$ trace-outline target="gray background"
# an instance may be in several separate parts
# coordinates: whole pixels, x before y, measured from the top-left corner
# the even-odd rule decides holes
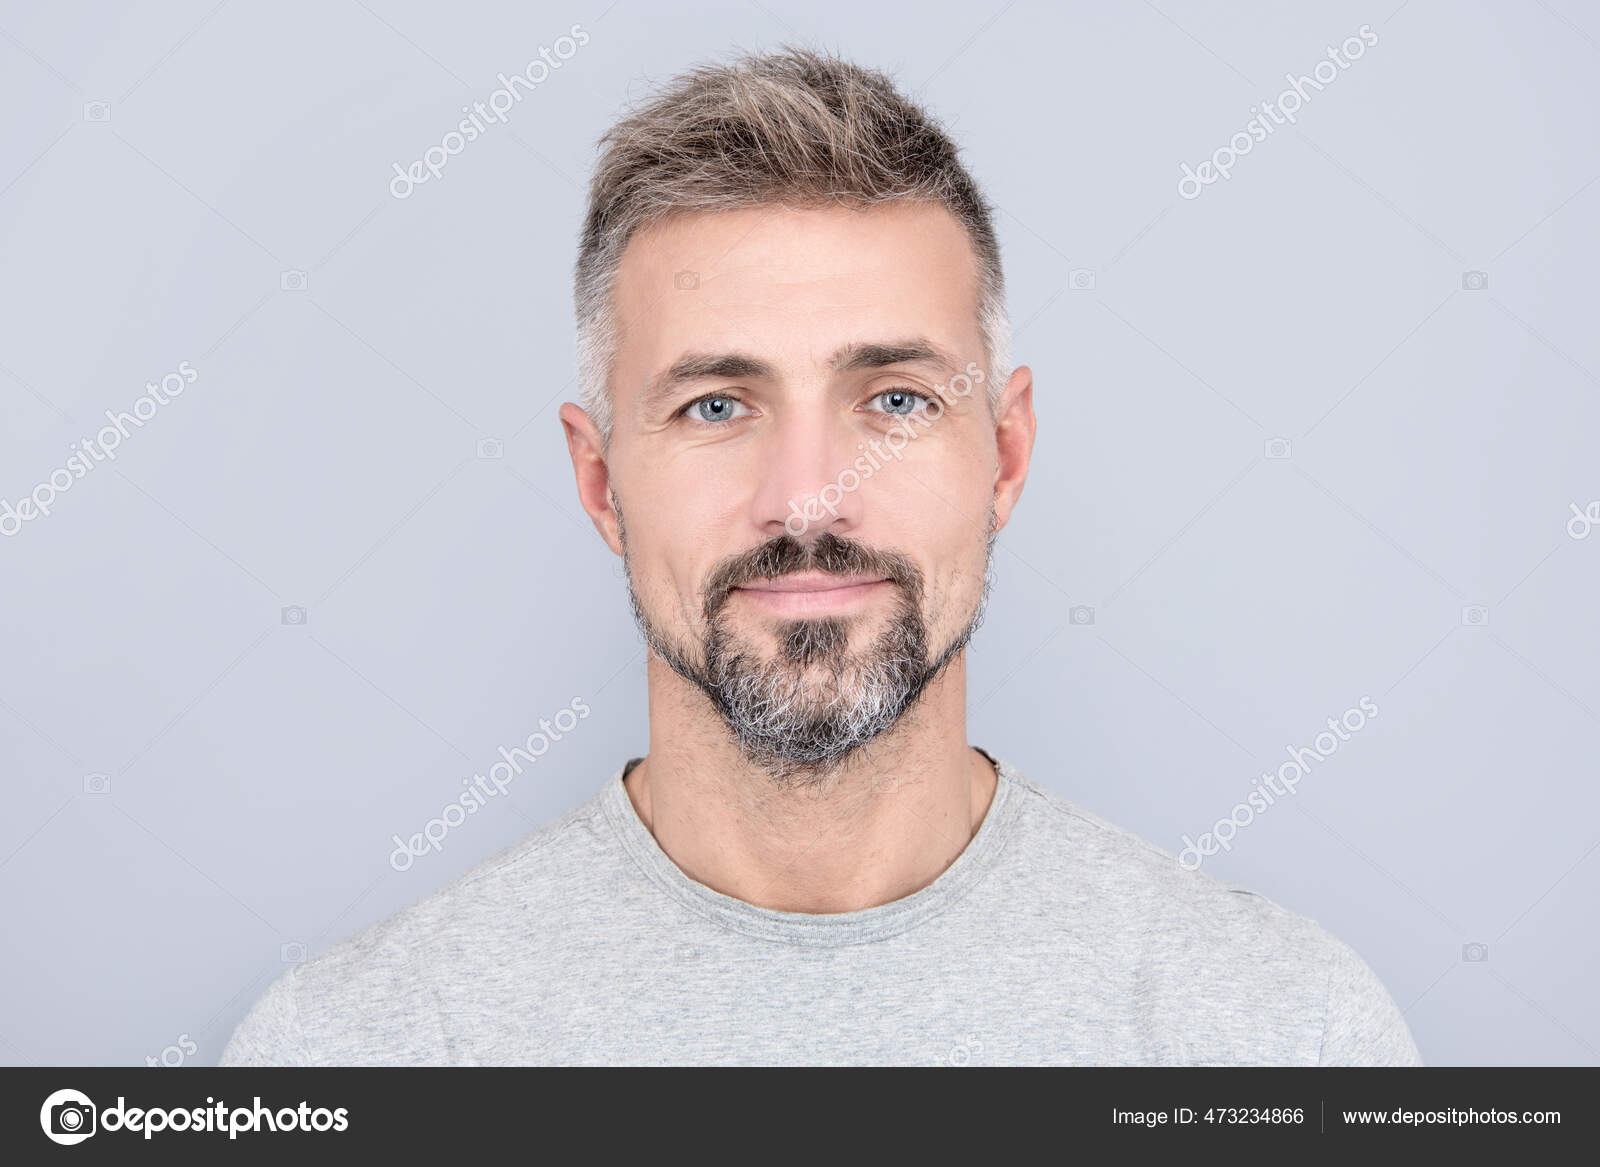
[[[1388,983],[1430,1063],[1600,1062],[1597,960],[1600,539],[1569,536],[1570,505],[1599,500],[1600,10],[1582,2],[824,4],[236,3],[0,6],[0,495],[15,502],[152,381],[188,360],[200,379],[0,550],[0,1060],[19,1064],[213,1062],[244,1008],[291,961],[397,909],[582,799],[646,741],[643,659],[616,566],[578,508],[555,408],[574,395],[569,276],[594,138],[648,83],[731,49],[812,40],[894,73],[952,126],[999,211],[1020,360],[1035,369],[1040,433],[1026,496],[996,555],[997,589],[971,658],[971,737],[1037,781],[1174,852],[1245,798],[1257,774],[1368,695],[1382,713],[1204,868],[1316,919],[1359,951]],[[433,853],[395,872],[390,834],[416,832],[479,771],[578,694],[595,714]],[[1210,156],[1269,98],[1366,23],[1380,42],[1197,200],[1178,198],[1179,164]],[[388,194],[389,177],[576,22],[592,37],[560,70],[404,202]]]

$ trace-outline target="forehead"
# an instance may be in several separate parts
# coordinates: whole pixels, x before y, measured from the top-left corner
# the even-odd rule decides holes
[[[685,348],[723,348],[762,352],[778,362],[800,367],[824,362],[844,343],[923,335],[959,354],[977,356],[979,275],[976,253],[963,227],[945,207],[900,201],[861,209],[765,207],[676,215],[643,229],[630,240],[618,270],[614,302],[621,331],[613,390],[625,395],[637,390],[643,377],[674,360]]]

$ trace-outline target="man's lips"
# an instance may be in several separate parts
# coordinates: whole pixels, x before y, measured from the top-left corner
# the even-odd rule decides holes
[[[738,586],[737,590],[777,592],[819,592],[858,587],[886,581],[884,577],[870,576],[844,576],[818,572],[797,572],[769,579],[752,580]]]
[[[885,577],[867,576],[843,576],[820,572],[796,572],[773,578],[751,580],[732,589],[732,593],[742,595],[761,606],[787,612],[810,612],[834,609],[860,600],[890,582]]]

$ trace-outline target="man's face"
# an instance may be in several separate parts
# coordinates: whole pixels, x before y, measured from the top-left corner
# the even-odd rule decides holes
[[[635,612],[653,649],[710,696],[747,756],[776,777],[824,775],[897,720],[968,638],[980,614],[995,521],[996,444],[978,316],[976,260],[968,237],[948,210],[924,204],[889,204],[862,210],[768,208],[679,216],[647,229],[629,242],[615,292],[621,339],[611,380],[614,425],[607,463]]]

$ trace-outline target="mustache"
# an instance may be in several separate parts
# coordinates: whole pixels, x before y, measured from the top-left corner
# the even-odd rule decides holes
[[[913,601],[921,598],[924,576],[906,554],[871,548],[852,540],[827,532],[805,543],[786,532],[760,545],[721,561],[708,577],[704,589],[704,614],[708,621],[715,617],[733,589],[755,580],[771,578],[799,571],[815,571],[841,576],[878,575],[893,582]]]

